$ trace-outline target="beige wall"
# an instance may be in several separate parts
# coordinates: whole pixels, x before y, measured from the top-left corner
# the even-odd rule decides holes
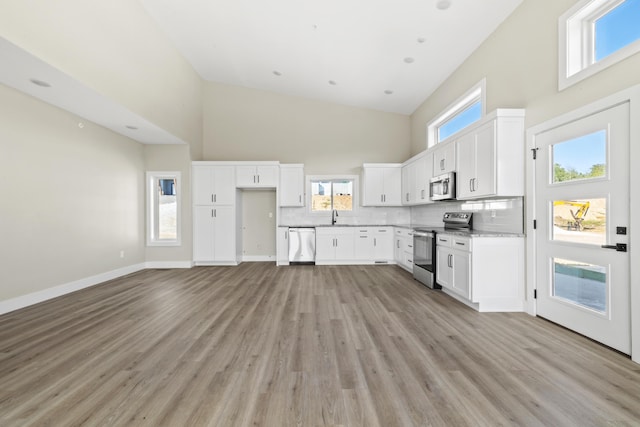
[[[145,171],[176,171],[181,173],[180,194],[180,202],[181,242],[181,246],[161,247],[146,247],[146,261],[192,261],[192,231],[191,186],[191,160],[188,146],[181,145],[144,145]]]
[[[276,256],[276,191],[256,191],[246,190],[239,193],[242,198],[242,241],[243,255],[248,257],[263,256],[271,256],[274,261]]]
[[[485,77],[487,86],[487,112],[500,108],[526,108],[526,126],[529,127],[636,84],[640,83],[640,55],[635,55],[563,91],[558,93],[558,17],[577,2],[573,0],[541,1],[537,0],[526,0],[411,116],[411,153],[416,154],[426,148],[426,124],[471,87]]]
[[[202,80],[189,64],[177,51],[145,11],[139,1],[113,0],[100,2],[79,0],[36,1],[30,0],[3,0],[0,16],[0,35],[20,47],[109,98],[119,103],[162,128],[188,142],[194,159],[198,159],[201,154],[202,128]]]
[[[144,152],[143,145],[0,84],[0,179],[2,183],[0,209],[0,301],[47,289],[59,285],[144,262],[144,213],[143,196]],[[125,257],[120,259],[120,251],[124,251]],[[84,128],[77,126],[82,121]]]
[[[409,116],[387,113],[283,95],[264,91],[206,82],[204,100],[204,129],[203,160],[278,160],[283,163],[305,163],[305,174],[357,173],[363,162],[401,162],[409,158]]]

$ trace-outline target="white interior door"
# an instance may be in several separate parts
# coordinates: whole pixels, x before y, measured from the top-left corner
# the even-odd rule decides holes
[[[631,352],[630,321],[630,285],[628,248],[629,234],[629,104],[625,103],[535,135],[537,157],[535,169],[535,211],[537,224],[536,255],[537,289],[537,314],[596,340],[627,354]]]

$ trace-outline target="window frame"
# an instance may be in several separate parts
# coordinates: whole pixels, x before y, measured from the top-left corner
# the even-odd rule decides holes
[[[181,230],[181,172],[177,171],[147,171],[146,174],[146,209],[147,237],[146,242],[147,246],[181,246],[181,239],[182,235]],[[175,179],[176,205],[176,239],[160,239],[156,236],[157,232],[157,223],[156,219],[159,208],[158,192],[156,190],[159,179]]]
[[[350,211],[338,210],[340,216],[348,217],[351,216],[356,216],[359,204],[358,202],[359,188],[359,179],[358,175],[343,175],[306,175],[307,201],[307,210],[310,215],[317,216],[325,216],[331,213],[331,210],[327,211],[312,211],[312,198],[313,196],[311,183],[317,181],[330,181],[349,180],[353,183],[352,206],[352,210]]]
[[[558,75],[558,90],[561,91],[635,54],[640,52],[640,39],[630,43],[598,61],[595,61],[595,21],[604,16],[623,3],[626,0],[581,0],[559,17],[558,24],[559,64]]]
[[[466,127],[462,128],[441,141],[437,140],[440,127],[459,114],[463,112],[474,104],[479,101],[481,109],[481,115],[479,119],[469,124],[467,127],[484,119],[486,115],[486,78],[484,78],[468,90],[460,97],[441,112],[427,124],[427,149],[434,147],[438,144],[446,141],[455,136]]]

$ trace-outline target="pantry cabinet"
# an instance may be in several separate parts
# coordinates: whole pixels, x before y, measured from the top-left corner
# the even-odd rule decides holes
[[[363,191],[362,206],[401,206],[401,177],[402,173],[401,164],[363,164],[363,176],[362,183]]]
[[[235,168],[232,166],[196,166],[194,165],[192,169],[192,191],[194,205],[230,205],[235,203]]]
[[[235,210],[234,206],[194,206],[194,214],[193,259],[196,264],[218,263],[231,264],[237,264],[235,249]]]
[[[198,265],[237,265],[236,242],[236,198],[235,167],[231,165],[213,164],[209,162],[194,162],[192,166],[192,198],[194,202],[193,211],[193,260]]]

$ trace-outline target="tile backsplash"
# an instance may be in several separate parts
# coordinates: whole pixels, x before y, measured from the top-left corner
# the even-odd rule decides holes
[[[473,229],[483,231],[500,232],[523,233],[524,227],[524,202],[522,197],[511,198],[471,201],[458,201],[444,202],[420,206],[411,207],[411,223],[417,224],[434,225],[442,225],[442,217],[445,212],[456,211],[464,211],[473,212]]]
[[[357,224],[379,225],[410,224],[410,211],[408,208],[396,207],[359,207],[355,213],[341,213],[337,220],[337,225],[359,225]],[[293,208],[286,208],[282,207],[280,211],[279,223],[285,225],[307,225],[330,224],[331,220],[331,211],[321,214],[310,214],[307,207]]]

